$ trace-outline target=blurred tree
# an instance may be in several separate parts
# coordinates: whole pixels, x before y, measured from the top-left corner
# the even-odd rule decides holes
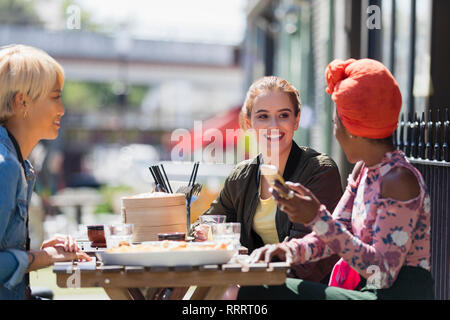
[[[67,81],[64,86],[62,98],[66,108],[78,111],[87,111],[102,108],[118,108],[118,101],[117,96],[114,91],[113,84],[109,83],[83,82],[71,81]],[[148,86],[136,85],[130,85],[128,88],[128,96],[127,98],[128,106],[132,108],[138,108],[145,96],[148,90]]]
[[[0,24],[30,25],[37,26],[42,26],[43,24],[36,11],[35,6],[35,0],[0,0]]]
[[[137,108],[135,107],[140,107],[142,102],[146,95],[149,89],[149,86],[137,85],[131,85],[128,89],[128,95],[127,100],[129,105],[132,107]]]

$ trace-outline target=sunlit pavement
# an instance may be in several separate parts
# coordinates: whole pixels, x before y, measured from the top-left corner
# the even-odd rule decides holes
[[[54,296],[53,300],[109,300],[109,298],[105,292],[102,288],[81,288],[77,289],[67,288],[59,288],[56,283],[56,276],[52,270],[52,266],[47,268],[36,271],[30,272],[30,280],[31,286],[42,287],[48,288],[53,291]]]

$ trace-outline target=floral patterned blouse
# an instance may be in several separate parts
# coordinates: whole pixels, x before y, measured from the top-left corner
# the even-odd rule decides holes
[[[430,271],[430,199],[423,179],[419,171],[409,163],[402,151],[395,151],[386,153],[382,161],[373,167],[363,167],[356,182],[348,177],[348,185],[344,194],[332,215],[327,210],[325,206],[321,205],[318,216],[309,224],[312,228],[313,232],[301,239],[293,239],[288,243],[295,252],[295,263],[301,263],[323,259],[334,252],[340,255],[345,262],[363,277],[367,279],[377,273],[379,288],[389,288],[394,282],[402,266],[411,266],[420,267]],[[394,167],[404,167],[412,171],[417,178],[420,188],[420,192],[418,196],[407,201],[403,201],[387,198],[382,198],[380,189],[382,177]]]

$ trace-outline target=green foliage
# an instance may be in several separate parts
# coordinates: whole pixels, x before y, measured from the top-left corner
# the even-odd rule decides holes
[[[112,206],[110,202],[106,202],[99,205],[97,205],[94,211],[94,214],[109,214],[114,211],[113,210]]]
[[[35,6],[35,0],[0,0],[0,24],[26,25],[35,26],[42,26],[43,24],[36,11]]]
[[[132,193],[133,189],[131,187],[123,185],[113,186],[107,186],[109,185],[101,187],[100,192],[105,200],[105,202],[97,206],[94,211],[95,214],[102,214],[106,213],[106,214],[110,213],[114,211],[112,203],[117,195],[118,194],[128,193]]]
[[[128,104],[132,107],[139,107],[141,104],[146,95],[149,90],[149,86],[137,85],[133,85],[129,87],[128,92]]]
[[[114,85],[110,83],[79,82],[75,81],[67,81],[64,86],[62,97],[63,103],[67,109],[81,112],[105,108],[115,108],[119,107],[119,100],[118,96],[114,91]],[[128,89],[127,105],[133,109],[139,107],[148,90],[148,86],[136,85],[131,85]]]

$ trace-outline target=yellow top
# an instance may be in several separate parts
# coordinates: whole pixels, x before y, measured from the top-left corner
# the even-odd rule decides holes
[[[262,199],[260,196],[253,221],[253,228],[258,235],[262,238],[264,244],[274,244],[279,243],[275,220],[277,205],[272,196],[267,199]],[[259,192],[261,189],[261,183],[260,181]]]

